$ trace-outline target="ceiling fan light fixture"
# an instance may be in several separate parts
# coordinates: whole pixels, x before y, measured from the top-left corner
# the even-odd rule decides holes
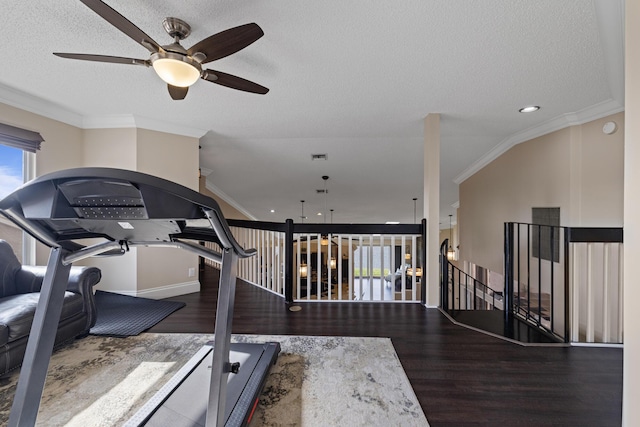
[[[152,66],[159,77],[165,82],[170,85],[178,87],[188,87],[194,84],[200,78],[202,70],[200,64],[196,61],[187,56],[170,52],[159,52],[151,55]]]

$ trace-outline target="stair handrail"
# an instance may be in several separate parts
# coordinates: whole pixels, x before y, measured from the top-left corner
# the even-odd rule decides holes
[[[478,310],[477,306],[478,298],[478,288],[482,296],[482,300],[488,303],[486,296],[491,294],[491,303],[492,309],[499,309],[496,305],[496,294],[500,295],[500,293],[478,279],[462,270],[451,262],[447,257],[448,249],[448,239],[445,239],[441,245],[440,249],[441,269],[441,307],[444,311],[449,312],[449,296],[455,297],[455,278],[458,277],[458,294],[461,294],[462,277],[464,277],[464,284],[465,292],[469,293],[469,282],[473,282],[473,310]],[[452,303],[451,310],[455,310],[455,302],[451,299]],[[449,282],[451,282],[451,294],[449,291]],[[458,311],[460,308],[460,299],[458,302]]]

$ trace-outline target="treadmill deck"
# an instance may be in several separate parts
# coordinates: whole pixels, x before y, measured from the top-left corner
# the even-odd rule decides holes
[[[198,352],[124,425],[128,427],[146,426],[151,427],[198,427],[205,427],[209,382],[213,352],[213,342],[209,342]],[[225,413],[225,427],[245,426],[249,423],[271,366],[275,364],[280,350],[280,345],[275,341],[265,343],[232,343],[229,357],[232,362],[240,362],[239,373],[230,373],[227,384],[227,403]]]

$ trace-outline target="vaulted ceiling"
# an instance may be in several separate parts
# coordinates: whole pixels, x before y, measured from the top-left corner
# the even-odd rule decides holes
[[[441,113],[441,219],[447,221],[458,198],[458,184],[510,146],[545,133],[623,110],[623,0],[422,0],[386,1],[234,0],[148,1],[110,0],[106,2],[162,45],[172,41],[162,28],[162,18],[173,16],[190,23],[193,33],[182,43],[188,47],[214,33],[250,22],[258,23],[266,35],[238,53],[210,64],[211,68],[256,82],[271,89],[266,96],[243,92],[200,80],[183,101],[172,101],[165,85],[150,68],[70,60],[56,57],[53,52],[90,53],[148,59],[148,52],[77,0],[47,2],[28,0],[3,2],[0,74],[0,101],[56,118],[86,127],[122,126],[122,122],[172,132],[201,136],[200,164],[211,187],[252,218],[270,221],[299,220],[303,204],[307,222],[330,222],[316,213],[333,211],[333,222],[414,222],[414,202],[418,219],[422,217],[423,189],[423,122],[428,113]],[[536,113],[522,114],[517,110],[526,105],[542,106]],[[327,160],[312,160],[312,154],[327,154]],[[327,195],[316,193],[327,186]]]

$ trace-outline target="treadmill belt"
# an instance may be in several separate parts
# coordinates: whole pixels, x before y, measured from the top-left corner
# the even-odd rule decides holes
[[[205,427],[213,351],[212,343],[208,343],[154,396],[128,421],[127,426],[164,427],[168,425],[175,427]],[[229,359],[231,363],[240,362],[240,368],[237,374],[230,373],[228,378],[225,413],[225,426],[230,427],[247,425],[265,382],[270,368],[276,361],[280,348],[278,343],[269,342],[260,344],[240,343],[232,343]]]

